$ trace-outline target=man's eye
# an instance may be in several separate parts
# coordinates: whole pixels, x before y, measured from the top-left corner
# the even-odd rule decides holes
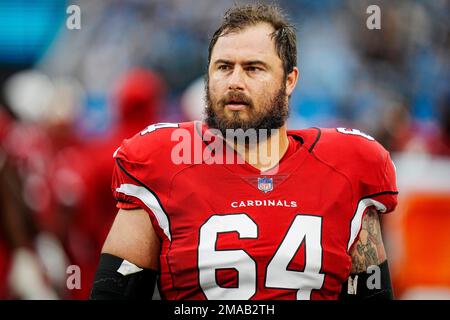
[[[246,68],[247,71],[252,72],[256,72],[262,70],[259,68],[254,66],[250,66]]]
[[[229,70],[230,68],[230,66],[228,65],[219,65],[218,69],[224,71]]]

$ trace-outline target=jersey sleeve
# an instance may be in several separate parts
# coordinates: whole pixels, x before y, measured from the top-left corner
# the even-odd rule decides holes
[[[122,167],[121,161],[115,158],[114,161],[115,163],[113,171],[112,182],[112,191],[114,198],[117,202],[117,208],[124,209],[138,209],[140,208],[145,209],[141,202],[138,198],[119,191],[122,186],[127,185],[133,185],[137,183],[131,176],[127,175],[127,173]]]
[[[397,204],[397,193],[395,167],[387,150],[371,137],[357,130],[347,129],[343,130],[333,129],[321,129],[321,137],[318,141],[313,151],[321,160],[325,162],[346,178],[352,193],[352,199],[351,212],[347,212],[342,216],[350,221],[349,238],[347,245],[347,251],[349,252],[358,239],[362,225],[363,217],[369,208],[374,208],[381,213],[388,213],[394,210]]]
[[[357,160],[354,164],[354,170],[353,175],[349,175],[354,187],[354,213],[350,225],[350,236],[347,249],[350,253],[352,248],[359,238],[362,227],[363,219],[369,208],[374,208],[380,213],[384,214],[392,212],[396,208],[397,202],[397,193],[395,167],[387,150],[375,140],[369,140],[364,137],[356,137],[351,137],[355,146],[355,157]]]
[[[387,150],[375,140],[368,140],[363,137],[350,137],[353,139],[361,139],[353,144],[356,152],[354,161],[349,161],[354,170],[348,173],[349,178],[352,182],[354,195],[355,199],[360,203],[372,203],[380,213],[388,213],[394,210],[397,204],[397,192],[395,167]]]
[[[139,134],[130,139],[124,140],[121,145],[114,154],[114,166],[112,178],[112,193],[117,202],[117,207],[123,209],[135,209],[139,208],[143,209],[148,213],[155,230],[160,238],[166,237],[170,239],[170,226],[167,208],[167,204],[169,196],[171,176],[173,176],[175,169],[170,160],[170,133],[168,128],[149,133]]]
[[[356,203],[370,203],[376,207],[379,212],[386,213],[393,211],[397,204],[397,192],[395,167],[387,150],[373,138],[357,130],[322,129],[321,139],[317,144],[314,151],[320,158],[324,160],[345,176],[351,185],[353,197]]]
[[[393,211],[397,205],[397,196],[398,194],[396,182],[396,171],[395,166],[388,152],[385,150],[384,154],[385,160],[377,164],[373,171],[375,177],[371,180],[361,180],[361,198],[371,198],[381,203],[384,207],[378,208],[381,213],[388,213]],[[376,184],[371,184],[373,180]]]

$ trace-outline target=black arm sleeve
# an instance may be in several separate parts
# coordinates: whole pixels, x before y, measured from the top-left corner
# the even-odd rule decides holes
[[[89,299],[92,300],[151,300],[155,286],[158,273],[157,271],[149,269],[145,269],[126,275],[124,275],[118,271],[124,261],[123,259],[110,254],[103,253],[101,255],[92,290]]]
[[[388,262],[385,261],[379,265],[369,269],[368,271],[350,275],[349,280],[343,284],[339,299],[349,301],[360,301],[364,300],[368,301],[379,300],[393,300],[394,298],[391,283]]]

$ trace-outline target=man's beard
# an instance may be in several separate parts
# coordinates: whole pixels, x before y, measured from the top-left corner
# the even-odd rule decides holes
[[[206,106],[205,113],[206,117],[205,122],[208,127],[212,129],[218,129],[222,134],[226,138],[226,130],[230,129],[234,130],[241,129],[245,131],[253,128],[258,134],[262,128],[266,133],[269,138],[271,134],[271,129],[278,129],[283,126],[288,116],[289,112],[287,95],[285,91],[286,87],[284,81],[277,93],[264,102],[259,111],[255,110],[253,103],[247,96],[240,92],[232,92],[220,100],[216,103],[218,110],[216,111],[211,100],[210,95],[208,82],[206,80],[205,89],[206,94],[205,97]],[[233,116],[229,119],[225,114],[225,106],[231,99],[237,99],[245,103],[249,109],[248,115],[248,119],[241,119],[238,112],[233,112]]]

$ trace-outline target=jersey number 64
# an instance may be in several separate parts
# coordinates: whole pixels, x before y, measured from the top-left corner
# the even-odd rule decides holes
[[[217,300],[249,299],[256,293],[257,287],[256,261],[244,250],[216,250],[217,233],[237,232],[240,238],[258,238],[258,226],[247,214],[234,214],[232,215],[212,215],[200,228],[198,252],[199,282],[206,298]],[[300,300],[310,299],[312,289],[321,289],[324,279],[324,274],[320,273],[322,261],[322,251],[321,240],[322,218],[318,216],[306,215],[297,215],[292,222],[280,245],[268,264],[265,273],[265,287],[283,289],[297,289],[296,297]],[[216,280],[216,269],[235,269],[239,274],[237,287],[229,288],[220,287]],[[303,271],[296,271],[288,270],[288,266],[302,244],[305,244],[305,266]]]

